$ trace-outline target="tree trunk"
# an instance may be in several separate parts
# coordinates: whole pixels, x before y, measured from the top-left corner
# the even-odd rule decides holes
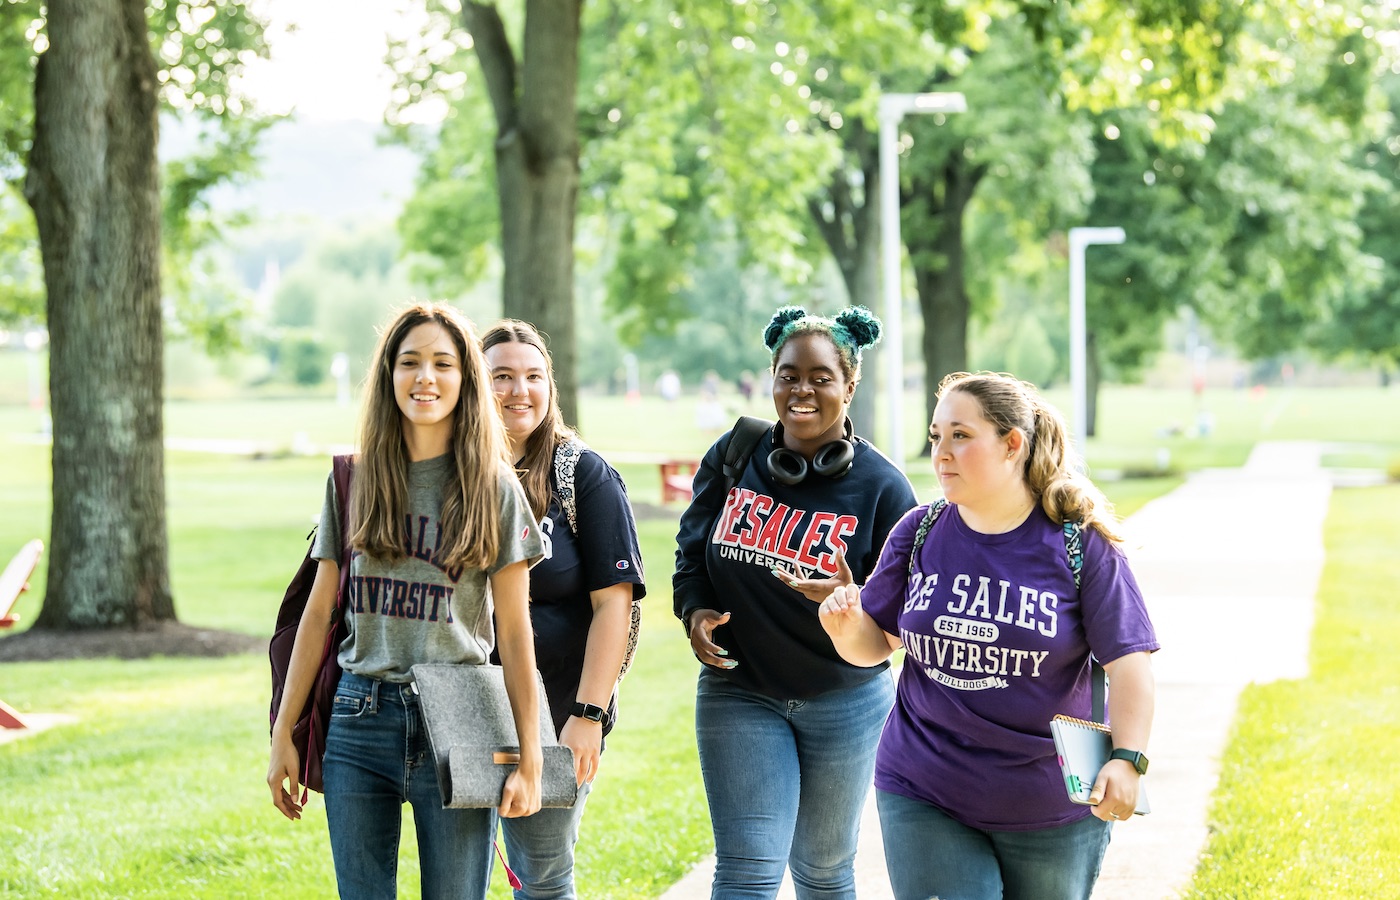
[[[943,166],[927,176],[916,174],[912,181],[911,195],[921,204],[927,204],[931,213],[920,227],[905,227],[902,232],[913,265],[923,325],[921,345],[925,371],[925,426],[931,421],[937,401],[937,387],[945,375],[968,369],[967,342],[970,300],[966,289],[963,216],[985,169],[969,167],[959,152],[951,155]],[[921,455],[927,456],[930,449],[926,435]]]
[[[856,122],[841,133],[847,149],[857,162],[862,176],[860,198],[853,193],[854,168],[844,165],[834,172],[825,196],[809,202],[809,212],[839,268],[846,288],[849,304],[867,307],[878,314],[883,312],[880,305],[880,234],[878,217],[879,175],[876,137]],[[856,434],[873,440],[876,426],[875,402],[884,377],[881,349],[872,348],[864,353],[862,364],[862,387],[857,392],[850,408],[850,414]]]
[[[464,25],[471,34],[489,91],[498,129],[495,151],[504,271],[502,291],[504,315],[532,323],[547,335],[553,359],[561,410],[567,422],[578,424],[576,338],[573,274],[575,217],[579,176],[579,142],[577,126],[577,91],[582,0],[527,0],[522,54],[519,65],[494,4],[466,2],[462,9]]]
[[[45,600],[35,628],[89,629],[139,625],[175,618],[168,573],[163,471],[162,346],[156,72],[142,0],[48,0],[47,47],[36,70],[34,136],[24,192],[35,213],[44,268],[50,338],[50,385],[53,422],[53,505]]]

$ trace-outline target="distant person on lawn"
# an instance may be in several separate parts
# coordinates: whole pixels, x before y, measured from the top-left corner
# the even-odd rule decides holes
[[[722,467],[731,432],[707,451],[694,478],[694,497],[679,525],[673,606],[701,663],[695,713],[699,755],[715,836],[717,863],[711,898],[773,898],[788,868],[800,899],[855,898],[854,863],[861,812],[870,789],[876,743],[893,698],[893,684],[885,663],[869,669],[840,659],[817,619],[817,603],[837,585],[864,580],[872,570],[888,532],[916,500],[908,480],[885,456],[853,432],[847,411],[860,378],[860,352],[878,340],[881,323],[867,310],[852,307],[830,318],[808,315],[800,306],[778,309],[763,334],[772,358],[772,398],[779,421],[765,433],[731,488]]]

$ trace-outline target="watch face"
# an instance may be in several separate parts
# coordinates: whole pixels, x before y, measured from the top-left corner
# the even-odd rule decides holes
[[[607,711],[601,707],[590,704],[576,703],[572,712],[573,715],[593,722],[602,722]]]

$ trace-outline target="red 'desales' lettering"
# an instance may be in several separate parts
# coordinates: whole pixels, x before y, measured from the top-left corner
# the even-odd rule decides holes
[[[836,555],[848,552],[847,537],[854,534],[859,524],[857,517],[824,511],[811,512],[775,501],[772,497],[748,489],[736,488],[731,490],[712,534],[712,544],[755,551],[753,562],[757,565],[770,565],[775,561],[783,561],[798,569],[833,575],[837,573]]]

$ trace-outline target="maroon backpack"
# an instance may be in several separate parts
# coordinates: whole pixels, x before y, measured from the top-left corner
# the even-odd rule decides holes
[[[331,708],[341,674],[337,651],[347,634],[343,607],[350,569],[348,546],[349,523],[347,509],[354,457],[334,456],[332,473],[339,502],[340,534],[343,548],[340,563],[340,579],[332,628],[326,637],[312,690],[295,723],[292,735],[302,765],[301,782],[303,789],[299,803],[306,802],[306,789],[322,792],[322,761]],[[274,724],[278,714],[297,631],[317,573],[318,560],[312,558],[309,545],[305,558],[287,588],[278,613],[274,633],[269,646],[272,680],[270,724]]]

